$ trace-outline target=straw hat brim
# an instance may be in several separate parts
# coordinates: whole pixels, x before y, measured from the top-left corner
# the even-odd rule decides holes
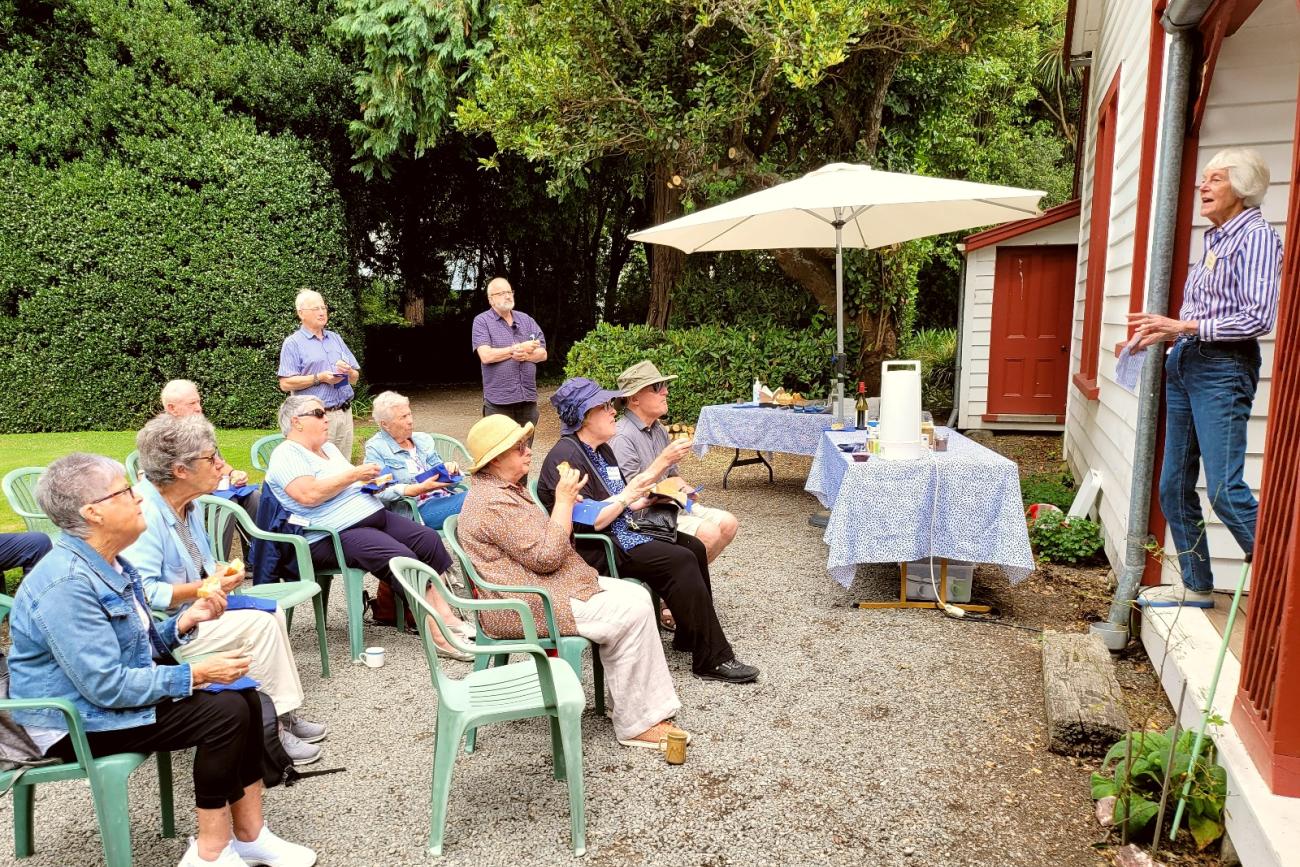
[[[500,441],[487,450],[482,457],[470,466],[470,473],[477,473],[487,466],[493,460],[514,446],[520,441],[531,436],[534,430],[533,422],[528,422],[521,428],[517,428],[510,432]]]

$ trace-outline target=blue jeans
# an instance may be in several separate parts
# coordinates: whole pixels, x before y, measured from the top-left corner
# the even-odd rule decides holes
[[[1261,360],[1258,341],[1214,342],[1186,339],[1177,341],[1165,360],[1167,424],[1159,492],[1161,506],[1176,546],[1183,580],[1187,589],[1206,593],[1214,587],[1202,510],[1196,486],[1202,459],[1204,463],[1210,506],[1247,554],[1253,553],[1258,503],[1243,476],[1248,422],[1258,383]]]
[[[420,505],[419,510],[425,525],[434,529],[441,529],[446,518],[459,513],[462,507],[467,492],[462,491],[454,493],[447,497],[437,497],[426,500]]]

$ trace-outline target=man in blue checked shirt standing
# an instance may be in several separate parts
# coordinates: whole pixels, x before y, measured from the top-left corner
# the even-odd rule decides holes
[[[505,415],[521,425],[538,422],[536,367],[547,359],[545,336],[536,321],[527,315],[514,309],[514,293],[506,278],[498,277],[489,282],[487,292],[490,309],[476,316],[472,328],[472,348],[480,358],[484,393],[483,402],[483,417],[498,414]]]
[[[1255,150],[1232,148],[1218,152],[1207,164],[1198,187],[1201,214],[1214,225],[1205,233],[1203,258],[1188,274],[1178,320],[1146,313],[1129,314],[1142,347],[1173,339],[1165,361],[1167,425],[1160,485],[1160,503],[1177,548],[1183,584],[1148,590],[1138,604],[1153,607],[1187,606],[1213,608],[1213,577],[1197,486],[1200,465],[1203,459],[1210,505],[1246,554],[1253,552],[1258,504],[1243,476],[1248,423],[1262,365],[1258,338],[1273,329],[1276,320],[1283,245],[1259,209],[1271,179],[1267,165]]]
[[[278,373],[280,390],[292,395],[309,395],[319,399],[327,412],[329,441],[337,447],[347,461],[351,461],[354,433],[351,405],[360,372],[357,360],[338,333],[326,329],[328,309],[322,296],[314,290],[304,289],[295,297],[295,308],[302,326],[285,339],[282,345]]]

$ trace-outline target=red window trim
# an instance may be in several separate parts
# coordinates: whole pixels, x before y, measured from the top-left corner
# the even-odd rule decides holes
[[[1105,282],[1109,240],[1110,207],[1112,194],[1120,73],[1118,69],[1105,95],[1098,105],[1090,214],[1088,261],[1085,282],[1085,304],[1079,369],[1071,379],[1088,401],[1099,398],[1098,372],[1101,328],[1105,302]]]

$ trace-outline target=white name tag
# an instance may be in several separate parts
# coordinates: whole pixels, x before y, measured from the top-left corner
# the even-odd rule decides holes
[[[607,478],[612,481],[620,481],[622,477],[619,468],[615,466],[607,466],[606,473]]]
[[[310,521],[303,517],[295,514],[290,514],[288,518],[288,523],[296,526],[305,527],[310,526]]]

